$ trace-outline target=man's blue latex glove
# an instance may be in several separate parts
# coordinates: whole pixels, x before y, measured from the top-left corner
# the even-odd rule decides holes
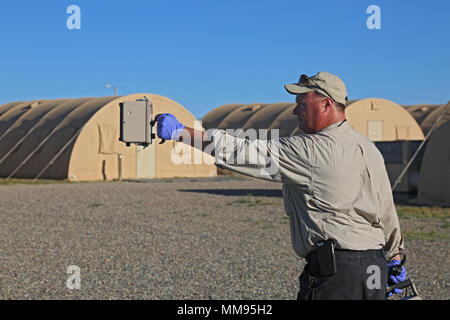
[[[169,113],[162,114],[158,114],[155,118],[157,122],[157,136],[162,139],[167,140],[175,140],[177,141],[182,131],[185,127],[177,120],[175,116]]]
[[[392,260],[387,263],[389,270],[389,276],[387,286],[389,286],[400,283],[401,282],[406,280],[406,271],[404,267],[402,265],[400,273],[397,275],[392,274],[392,271],[394,267],[400,265],[401,261],[399,260]],[[394,289],[394,294],[398,294],[402,292],[402,289]],[[391,291],[388,295],[389,296],[393,295]]]

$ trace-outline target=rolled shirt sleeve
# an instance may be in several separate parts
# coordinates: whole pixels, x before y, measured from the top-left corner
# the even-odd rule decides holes
[[[268,140],[251,140],[232,136],[223,130],[215,129],[210,134],[214,149],[216,165],[245,175],[266,180],[285,183],[291,183],[307,185],[311,179],[311,175],[310,154],[307,139],[303,136],[294,136]]]

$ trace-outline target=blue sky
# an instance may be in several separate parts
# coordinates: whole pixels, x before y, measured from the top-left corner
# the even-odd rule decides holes
[[[273,102],[294,101],[294,97],[285,92],[282,84],[296,81],[301,73],[312,75],[320,71],[328,71],[341,77],[346,83],[350,99],[373,97],[387,98],[401,104],[446,103],[450,97],[450,0],[410,1],[358,1],[218,0],[140,0],[70,0],[44,0],[38,1],[0,0],[0,102],[49,98],[99,96],[111,95],[113,90],[104,88],[106,84],[117,85],[119,95],[144,92],[164,95],[182,104],[198,118],[217,106],[228,103]],[[67,7],[74,4],[81,8],[81,30],[70,30],[66,27]],[[369,5],[378,5],[381,10],[381,30],[368,30],[366,21],[370,15],[365,12]]]

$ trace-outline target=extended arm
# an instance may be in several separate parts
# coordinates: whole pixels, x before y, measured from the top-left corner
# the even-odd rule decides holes
[[[177,140],[191,146],[204,152],[207,147],[211,142],[208,138],[208,137],[205,131],[202,131],[196,130],[190,127],[185,126],[183,131]],[[214,153],[210,155],[214,156]],[[186,138],[186,137],[190,137],[191,138]]]
[[[307,184],[310,180],[310,159],[306,141],[299,137],[290,137],[268,140],[251,140],[237,137],[227,134],[224,130],[214,129],[206,132],[187,127],[178,122],[172,114],[163,114],[156,117],[158,124],[158,137],[168,140],[180,141],[215,157],[215,162],[217,166],[231,170],[250,176],[272,181],[301,184]]]

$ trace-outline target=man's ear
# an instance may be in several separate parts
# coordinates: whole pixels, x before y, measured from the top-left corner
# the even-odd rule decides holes
[[[331,98],[327,98],[325,99],[324,100],[324,107],[323,111],[324,113],[333,110],[331,109],[332,107],[334,102],[333,101]]]

